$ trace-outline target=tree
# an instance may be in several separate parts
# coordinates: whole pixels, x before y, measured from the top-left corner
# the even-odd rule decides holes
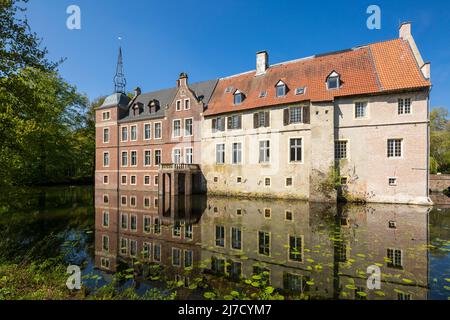
[[[430,114],[430,129],[431,133],[430,140],[431,141],[430,152],[431,159],[430,160],[431,173],[435,173],[439,172],[446,173],[450,173],[450,123],[448,118],[449,114],[445,108],[434,108]]]
[[[26,67],[31,67],[42,70],[53,70],[57,67],[58,63],[49,62],[46,58],[47,51],[46,48],[41,48],[41,41],[36,34],[31,32],[27,19],[23,15],[26,10],[24,6],[29,0],[0,0],[0,78],[6,77],[16,73],[20,70]]]

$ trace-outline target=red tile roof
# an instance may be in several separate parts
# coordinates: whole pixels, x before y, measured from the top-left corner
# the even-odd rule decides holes
[[[205,112],[205,116],[237,111],[304,101],[318,102],[323,101],[331,101],[336,97],[382,93],[386,91],[430,87],[430,81],[424,78],[417,64],[407,40],[397,39],[348,50],[274,65],[269,67],[264,75],[256,76],[254,71],[220,79]],[[338,73],[342,82],[340,88],[336,90],[327,90],[326,79],[334,70]],[[288,87],[288,91],[285,97],[276,97],[275,87],[281,79]],[[237,89],[245,94],[245,100],[239,105],[233,105],[233,93]],[[296,88],[306,87],[305,94],[295,95]],[[258,97],[262,91],[267,91],[267,96],[262,98]],[[228,87],[233,89],[229,92],[225,92]]]

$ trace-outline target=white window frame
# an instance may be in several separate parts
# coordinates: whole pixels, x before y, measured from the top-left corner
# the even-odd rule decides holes
[[[125,195],[121,195],[120,200],[120,206],[125,207],[127,206],[128,202],[128,197]],[[125,203],[124,204],[123,199],[125,199]]]
[[[138,218],[137,214],[131,214],[130,217],[130,223],[129,228],[131,232],[135,232],[135,234],[138,230]],[[135,219],[135,223],[136,225],[134,229],[133,230],[132,223],[133,218]]]
[[[172,151],[172,163],[177,164],[177,163],[179,164],[183,163],[182,158],[182,149],[180,148],[173,148]],[[176,162],[175,159],[175,152],[178,151],[179,151],[179,162]]]
[[[128,142],[129,138],[129,133],[128,126],[125,125],[120,127],[120,141],[123,142]],[[124,128],[126,132],[126,139],[123,139],[123,132]]]
[[[153,133],[154,140],[161,140],[163,135],[163,126],[162,122],[158,121],[160,122],[154,122],[153,127],[154,132]],[[156,134],[157,130],[156,132],[157,125],[159,125],[160,131],[160,135],[158,138]]]
[[[302,136],[289,136],[288,139],[288,163],[291,164],[304,164],[304,137]],[[294,139],[300,139],[301,141],[301,147],[300,145],[301,151],[301,161],[291,161],[291,140]]]
[[[107,152],[103,152],[103,159],[102,157],[103,167],[105,168],[109,168],[110,164],[110,155],[109,151],[105,151]],[[105,164],[105,155],[107,155],[107,164]]]
[[[269,164],[272,162],[272,155],[271,148],[272,142],[271,144],[271,139],[261,139],[259,140],[258,141],[258,163],[262,165]],[[268,162],[266,158],[267,156],[265,152],[263,161],[260,157],[261,147],[261,142],[269,142],[269,148],[268,146],[269,153]],[[264,150],[267,150],[267,148],[265,145]]]
[[[109,175],[103,175],[103,180],[102,178],[103,185],[109,185]],[[107,178],[107,182],[105,182],[105,176]]]
[[[194,134],[194,121],[193,117],[189,117],[191,118],[185,118],[184,121],[184,128],[183,133],[184,131],[184,137],[192,137]],[[186,124],[187,120],[191,120],[192,121],[191,126],[191,132],[192,130],[191,134],[187,134],[187,128]]]
[[[226,162],[226,144],[224,143],[217,143],[215,146],[215,164],[218,165],[224,165]],[[221,163],[217,161],[218,159],[218,147],[219,145],[223,146],[223,162]]]
[[[183,108],[182,104],[182,100],[180,99],[179,99],[177,101],[176,99],[175,110],[178,112],[182,110]]]
[[[194,158],[194,154],[193,147],[185,147],[184,149],[185,163],[188,164],[193,164]],[[190,153],[191,157],[191,161],[189,163],[188,159],[188,156]],[[189,153],[188,154],[188,150],[191,150],[191,152]]]
[[[407,115],[411,115],[413,112],[412,106],[413,104],[413,99],[410,97],[402,97],[397,99],[397,115],[402,116]],[[406,113],[405,110],[405,104],[406,100],[409,100],[410,104],[409,105],[409,113]],[[402,102],[401,114],[400,112],[400,99]]]
[[[289,176],[285,177],[285,187],[288,188],[293,188],[294,184],[294,177],[292,176]],[[287,183],[287,179],[291,179],[291,185],[288,185]]]
[[[121,167],[128,167],[129,163],[129,158],[128,151],[121,151],[120,163]],[[126,154],[126,158],[127,160],[125,166],[123,163],[123,156],[124,152]]]
[[[349,146],[350,144],[348,139],[339,139],[335,140],[335,159],[338,160],[346,160],[350,159],[350,148]],[[344,158],[338,158],[336,152],[336,143],[338,142],[345,142],[346,144],[346,157]]]
[[[353,114],[354,120],[364,120],[369,118],[369,102],[366,100],[355,100],[353,104]],[[360,104],[364,105],[364,109],[365,111],[364,116],[360,117],[357,116],[357,105]]]
[[[276,85],[275,87],[276,91],[276,96],[277,98],[281,98],[286,97],[287,93],[287,88],[286,84],[282,81],[280,80]],[[284,88],[284,94],[282,95],[278,95],[278,89],[280,88]]]
[[[103,127],[103,143],[106,144],[110,143],[110,129],[109,127],[105,127],[104,129]],[[105,138],[105,134],[106,130],[108,132],[107,137],[108,135],[108,139],[106,142]]]
[[[271,188],[272,186],[272,181],[271,177],[266,176],[264,177],[263,178],[263,187],[266,188]],[[269,185],[266,185],[266,179],[269,179]]]
[[[137,141],[138,139],[138,126],[136,125],[131,125],[130,128],[130,141]],[[134,127],[135,129],[135,137],[133,140],[133,133],[132,135],[133,129]]]
[[[151,176],[152,175],[144,175],[143,178],[143,185],[146,186],[150,186],[151,184],[151,179],[152,181]],[[148,178],[148,183],[145,182],[147,176]]]
[[[137,167],[138,165],[138,154],[137,150],[130,150],[130,160],[129,158],[130,163],[130,167]],[[133,152],[136,156],[136,162],[133,166],[132,158],[133,160]]]
[[[390,159],[403,159],[404,157],[404,139],[402,138],[389,138],[386,140],[387,152],[387,158]],[[393,151],[393,155],[391,156],[389,156],[389,141],[393,140],[391,141],[396,141],[400,140],[400,151],[401,155],[400,156],[396,156],[395,153],[395,145],[394,143]]]
[[[143,163],[144,167],[148,167],[152,165],[152,150],[150,149],[147,149],[143,150],[143,159],[144,159]],[[146,164],[147,157],[146,153],[149,152],[150,154],[150,160],[149,164]]]
[[[173,119],[172,122],[172,138],[178,138],[182,137],[182,123],[181,119]],[[175,135],[175,123],[178,122],[179,122],[180,126],[179,127],[179,135]]]
[[[398,178],[396,177],[388,177],[388,185],[392,187],[398,186],[397,185]],[[391,183],[391,179],[394,179],[394,183],[392,185]]]
[[[130,175],[130,185],[134,185],[133,186],[137,185],[137,175]],[[134,179],[135,181],[133,184],[133,176],[135,179]]]
[[[143,126],[143,140],[146,141],[151,140],[152,134],[152,127],[151,123],[144,123]],[[149,126],[149,136],[147,139],[146,136],[146,126]]]
[[[121,185],[127,185],[128,183],[128,177],[125,173],[125,175],[121,175],[121,181],[120,179]],[[123,183],[123,177],[125,177],[125,183]]]
[[[102,215],[102,227],[105,228],[109,228],[110,224],[110,215],[108,210],[103,210]],[[106,222],[107,222],[105,225],[105,217],[107,217]]]
[[[128,230],[129,228],[128,214],[122,212],[120,215],[120,230]],[[123,223],[123,217],[125,217],[126,226],[124,228]]]
[[[162,158],[162,149],[155,149],[153,150],[154,162],[153,161],[154,166],[160,165],[158,164],[157,163],[156,158],[156,154],[158,150],[160,154],[160,164],[163,163]]]
[[[137,197],[132,195],[131,197],[130,195],[130,207],[137,207]],[[133,203],[134,201],[134,205]]]
[[[172,249],[171,254],[172,252],[171,258],[172,266],[177,267],[181,267],[182,254],[182,250],[179,248],[172,247]],[[179,264],[175,264],[174,261],[174,252],[177,251],[179,252]]]
[[[231,164],[236,166],[243,165],[244,161],[244,149],[243,145],[244,145],[242,140],[238,141],[232,141],[231,144]],[[234,144],[240,144],[240,161],[235,163],[233,161],[234,151],[233,146],[234,148]]]
[[[102,114],[102,121],[107,121],[111,120],[111,116],[110,111],[103,111]],[[106,114],[109,116],[105,117],[105,115]]]
[[[189,98],[185,99],[184,98],[183,105],[183,109],[186,110],[190,110],[191,108],[191,102]],[[186,109],[186,102],[188,102],[188,106]]]

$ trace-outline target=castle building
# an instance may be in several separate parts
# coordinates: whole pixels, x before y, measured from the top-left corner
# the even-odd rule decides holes
[[[400,38],[331,53],[270,65],[267,51],[257,52],[255,70],[211,81],[189,84],[186,73],[181,74],[175,88],[144,94],[137,88],[134,98],[130,99],[122,91],[109,96],[97,111],[97,137],[96,186],[108,189],[131,189],[157,191],[161,194],[196,193],[201,192],[238,196],[293,198],[314,201],[335,201],[341,198],[351,201],[429,204],[428,191],[430,64],[424,62],[411,33],[411,24],[405,23],[400,26]]]

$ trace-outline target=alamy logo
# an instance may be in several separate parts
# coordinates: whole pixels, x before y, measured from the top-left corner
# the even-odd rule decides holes
[[[367,28],[370,30],[380,30],[381,28],[381,10],[379,6],[377,5],[370,5],[367,9],[366,13],[371,15],[367,18]]]
[[[66,25],[69,30],[80,30],[81,28],[81,10],[79,6],[75,5],[71,5],[67,7],[66,13],[70,16],[67,18]]]
[[[367,280],[367,288],[370,290],[378,289],[377,290],[381,289],[381,270],[378,266],[374,265],[372,265],[367,268],[367,272],[369,276]]]
[[[67,267],[67,269],[66,273],[70,275],[66,281],[66,285],[69,290],[80,290],[81,288],[81,271],[79,266],[73,265],[71,265]]]

